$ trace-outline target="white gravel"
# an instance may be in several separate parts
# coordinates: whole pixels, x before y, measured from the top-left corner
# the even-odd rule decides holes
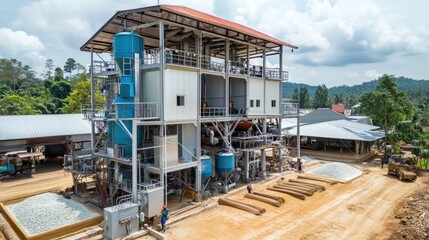
[[[329,163],[321,167],[308,171],[308,173],[323,176],[340,179],[348,181],[362,174],[363,173],[362,171],[350,166],[343,163]]]
[[[23,201],[6,207],[11,214],[30,236],[34,235],[65,226],[97,216],[97,214],[88,209],[83,205],[70,199],[67,199],[60,195],[53,193],[46,193],[30,197]]]

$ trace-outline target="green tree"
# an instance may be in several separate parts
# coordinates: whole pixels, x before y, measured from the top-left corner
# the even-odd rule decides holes
[[[42,112],[41,111],[35,108],[33,104],[32,98],[25,97],[17,95],[10,95],[3,98],[0,98],[0,106],[2,106],[0,109],[0,115],[14,115],[33,114],[39,114]]]
[[[74,89],[71,93],[65,100],[65,105],[63,108],[63,112],[66,113],[79,113],[81,108],[81,105],[86,104],[90,104],[91,96],[90,86],[90,82],[85,80],[86,81],[81,81],[76,84]],[[103,104],[105,101],[103,95],[99,92],[97,91],[95,95],[95,104]]]
[[[360,104],[359,111],[362,113],[367,115],[373,119],[376,123],[381,124],[385,134],[385,143],[388,143],[388,134],[390,130],[402,120],[411,119],[414,109],[412,102],[407,98],[405,94],[397,89],[397,85],[394,76],[384,75],[380,79],[375,91],[363,93],[360,98]]]
[[[313,102],[313,107],[317,109],[318,108],[325,108],[330,107],[329,100],[329,96],[328,98],[329,93],[327,88],[326,85],[322,84],[323,85],[319,85],[316,90]]]
[[[50,89],[52,96],[60,99],[64,99],[69,96],[69,95],[71,91],[71,85],[69,82],[65,81],[59,81],[53,83]]]
[[[72,71],[76,69],[77,68],[76,61],[72,58],[68,58],[64,66],[64,72],[68,72],[69,74],[69,80],[71,80],[71,75]]]
[[[333,100],[335,104],[343,103],[345,102],[344,99],[343,94],[339,93],[335,93],[337,94],[334,94],[334,100]]]
[[[55,72],[54,79],[56,81],[62,81],[64,80],[64,76],[63,71],[60,67],[56,67],[58,68],[55,68]]]
[[[311,102],[309,92],[307,87],[300,87],[299,94],[299,104],[300,108],[311,108]]]
[[[54,63],[52,59],[47,59],[45,65],[45,73],[42,75],[46,78],[44,79],[50,80],[53,76],[54,67]]]

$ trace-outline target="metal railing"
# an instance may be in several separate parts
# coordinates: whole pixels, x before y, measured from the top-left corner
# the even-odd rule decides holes
[[[159,115],[158,106],[156,102],[141,102],[137,103],[131,102],[129,103],[117,103],[115,104],[116,112],[117,113],[116,118],[120,119],[123,118],[133,118],[150,119],[154,119],[159,118]],[[119,113],[133,113],[135,115],[128,117],[124,114],[124,116],[119,116]]]
[[[267,78],[274,79],[280,79],[284,81],[287,81],[288,79],[288,72],[286,71],[282,71],[282,76],[280,76],[280,69],[278,68],[265,68],[265,75]]]
[[[247,69],[246,65],[242,62],[229,61],[229,65],[228,69],[229,73],[240,75],[247,75]]]
[[[119,70],[116,64],[115,60],[111,59],[113,60],[107,61],[101,61],[97,60],[93,62],[93,73],[95,74],[99,74],[109,72],[114,72],[118,70]]]
[[[222,117],[226,116],[226,112],[227,108],[225,107],[202,107],[201,110],[201,117]]]
[[[168,64],[183,65],[181,66],[197,67],[198,65],[198,57],[197,53],[187,52],[175,49],[165,49],[165,63]]]
[[[118,210],[123,208],[123,204],[131,204],[132,202],[132,196],[133,198],[132,194],[128,194],[128,195],[121,196],[116,199],[116,205],[114,207],[115,210]]]
[[[149,180],[149,182],[145,182],[140,184],[138,184],[138,189],[141,191],[146,191],[160,187],[162,187],[162,183],[160,181],[156,180]]]
[[[219,62],[213,61],[213,59],[209,56],[201,56],[201,68],[204,69],[213,71],[217,72],[221,72],[224,73],[225,71],[225,63],[223,62]]]
[[[83,118],[87,120],[91,120],[94,115],[94,118],[104,118],[106,110],[105,112],[104,106],[103,104],[99,104],[95,105],[95,109],[92,109],[90,104],[82,104],[81,107],[80,111],[83,115]]]
[[[158,64],[160,64],[160,49],[151,49],[149,50],[145,50],[144,52],[144,56],[143,63],[147,65]]]
[[[297,115],[299,110],[298,105],[298,103],[286,102],[282,102],[281,105],[281,114],[284,115]]]

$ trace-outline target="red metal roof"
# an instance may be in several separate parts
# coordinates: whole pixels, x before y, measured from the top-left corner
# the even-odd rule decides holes
[[[226,20],[218,17],[183,6],[164,5],[160,5],[160,8],[164,10],[174,12],[194,19],[230,29],[243,33],[247,35],[255,37],[275,43],[281,45],[297,49],[298,47],[265,34],[243,25]]]

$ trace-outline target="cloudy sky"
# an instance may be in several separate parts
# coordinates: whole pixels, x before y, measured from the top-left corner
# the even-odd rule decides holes
[[[183,5],[243,24],[300,47],[292,53],[286,49],[284,63],[289,71],[290,81],[314,85],[325,84],[329,86],[352,85],[375,79],[382,74],[386,73],[418,79],[429,79],[429,13],[429,1],[416,0],[400,1],[378,0],[205,0],[160,0],[161,4]],[[46,59],[53,59],[56,65],[62,67],[67,57],[72,57],[84,65],[89,64],[90,54],[79,50],[80,46],[87,40],[118,10],[157,5],[157,0],[0,0],[0,58],[15,58],[39,71],[43,70]],[[269,64],[276,65],[273,60]]]

